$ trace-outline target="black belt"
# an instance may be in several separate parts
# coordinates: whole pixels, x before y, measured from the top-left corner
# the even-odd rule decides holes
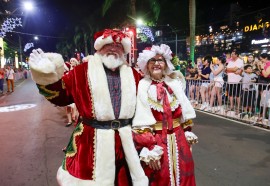
[[[131,121],[133,120],[129,119],[118,119],[107,121],[97,121],[99,120],[84,118],[84,117],[82,118],[83,124],[90,126],[94,128],[101,129],[110,129],[117,130],[122,127],[124,127],[128,125],[131,125]]]

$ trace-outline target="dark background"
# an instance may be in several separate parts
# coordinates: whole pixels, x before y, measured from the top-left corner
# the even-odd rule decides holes
[[[101,13],[102,9],[103,0],[78,0],[74,1],[66,0],[37,0],[32,2],[35,4],[35,10],[30,13],[24,12],[22,18],[24,27],[13,29],[17,32],[21,32],[22,43],[23,47],[27,42],[36,42],[35,43],[35,48],[39,47],[46,51],[54,52],[56,49],[55,47],[57,42],[68,39],[65,35],[68,33],[72,35],[76,25],[81,24],[83,19],[88,20],[90,24],[100,30],[106,28],[128,21],[132,21],[128,4],[129,0],[114,0],[111,7],[103,17]],[[269,1],[264,2],[260,0],[254,1],[215,0],[196,1],[196,34],[207,33],[208,26],[212,25],[214,29],[226,23],[234,26],[236,20],[256,19],[256,16],[250,13],[262,9],[269,9],[270,5]],[[152,21],[157,25],[156,29],[162,29],[166,36],[173,36],[172,28],[176,31],[179,36],[185,37],[189,35],[189,17],[188,13],[189,9],[187,0],[160,0],[158,1],[161,6],[159,18],[156,20],[153,19],[153,15],[146,0],[137,0],[136,6],[137,16],[148,21]],[[7,2],[1,0],[1,11],[6,10],[13,10],[21,5],[21,0],[10,0]],[[18,33],[8,33],[4,40],[14,44],[18,41]],[[33,38],[35,35],[39,36],[39,41],[34,41]],[[171,28],[165,27],[163,28],[158,25],[167,25],[170,24]],[[17,11],[19,17],[21,12]]]

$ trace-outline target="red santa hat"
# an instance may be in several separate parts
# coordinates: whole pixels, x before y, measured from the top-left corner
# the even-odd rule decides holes
[[[131,41],[129,37],[123,32],[121,30],[111,29],[106,29],[103,31],[97,32],[94,36],[95,41],[94,46],[94,47],[96,50],[100,50],[104,45],[114,43],[121,43],[124,49],[125,54],[127,54],[130,52],[131,48]]]
[[[79,65],[79,63],[77,59],[75,58],[71,58],[70,60],[70,64],[73,66],[75,66]]]

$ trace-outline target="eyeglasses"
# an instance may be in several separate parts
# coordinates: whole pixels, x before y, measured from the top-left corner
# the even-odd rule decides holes
[[[148,63],[151,64],[155,64],[157,61],[160,65],[160,63],[164,63],[166,62],[162,59],[155,59],[153,58],[149,60]]]

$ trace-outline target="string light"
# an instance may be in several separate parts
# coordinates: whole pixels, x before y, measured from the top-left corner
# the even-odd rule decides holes
[[[140,32],[140,33],[144,33],[142,34],[146,35],[147,38],[151,38],[149,39],[153,42],[154,41],[154,37],[152,32],[150,28],[149,27],[141,26],[140,28],[139,26]]]
[[[18,17],[14,18],[8,18],[2,23],[0,31],[0,37],[4,38],[6,35],[6,33],[11,32],[12,32],[14,28],[18,27],[22,27],[22,23],[21,18],[17,18]]]
[[[34,47],[34,44],[32,43],[27,43],[24,48],[24,52],[25,52],[32,47]]]

